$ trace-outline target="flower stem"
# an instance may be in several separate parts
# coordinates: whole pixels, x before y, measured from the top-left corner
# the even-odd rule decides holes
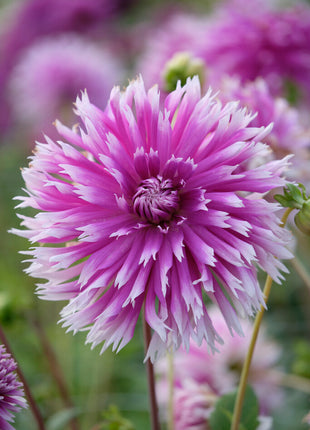
[[[151,362],[150,358],[146,361],[147,375],[148,380],[149,400],[150,404],[151,420],[152,430],[160,430],[160,427],[158,415],[158,410],[156,397],[155,386],[155,380],[153,363]],[[151,329],[146,320],[144,315],[143,320],[143,326],[144,338],[145,352],[147,352],[151,339]]]
[[[169,387],[169,392],[168,411],[168,430],[174,430],[174,362],[173,357],[174,359],[172,348],[168,353],[168,369],[169,381],[168,379]]]
[[[310,292],[310,277],[308,272],[303,265],[299,259],[295,256],[295,258],[291,260],[291,263],[293,267],[304,283],[309,290]]]
[[[247,354],[242,370],[238,391],[234,409],[232,421],[231,430],[238,430],[240,422],[246,387],[251,363],[258,334],[265,308],[261,306],[260,310],[257,314],[255,319],[252,336]],[[265,303],[267,303],[269,296],[273,280],[268,274],[265,284],[263,292],[265,300]],[[290,213],[294,209],[290,208],[287,208],[282,218],[281,223],[281,227],[285,226],[287,219]]]
[[[22,382],[26,397],[36,422],[39,430],[45,430],[45,425],[42,416],[38,407],[31,393],[30,389],[26,380],[19,366],[9,345],[9,343],[1,326],[0,327],[0,338],[7,351],[15,361],[17,363],[17,367],[16,372],[21,382]]]

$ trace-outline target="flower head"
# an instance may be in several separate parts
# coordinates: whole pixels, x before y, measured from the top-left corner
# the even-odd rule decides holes
[[[39,296],[51,300],[70,300],[62,312],[62,323],[72,331],[88,328],[87,341],[95,345],[105,342],[102,351],[112,344],[114,349],[123,347],[131,338],[143,304],[146,321],[154,331],[148,352],[152,360],[169,348],[189,347],[191,337],[199,343],[205,338],[212,349],[221,340],[213,326],[204,298],[205,294],[219,306],[230,329],[241,332],[235,310],[251,315],[265,302],[256,277],[257,266],[263,267],[278,283],[285,268],[280,259],[292,256],[285,247],[287,234],[278,224],[276,213],[280,207],[261,198],[261,194],[286,183],[281,174],[288,160],[276,160],[253,169],[239,168],[265,149],[260,141],[270,129],[249,127],[252,117],[234,103],[222,106],[209,91],[202,98],[198,78],[194,77],[164,98],[162,109],[157,86],[146,92],[141,78],[131,82],[122,93],[118,87],[113,88],[107,108],[103,111],[91,104],[86,94],[76,101],[76,111],[83,123],[78,133],[57,122],[58,133],[68,142],[50,140],[37,145],[29,167],[23,170],[28,196],[22,197],[20,207],[33,207],[39,211],[35,217],[22,217],[26,230],[12,230],[41,245],[29,251],[31,265],[26,271],[31,275],[48,281],[38,286]]]
[[[60,112],[70,111],[69,117],[72,121],[72,103],[79,92],[86,89],[89,95],[100,108],[105,106],[109,96],[110,89],[114,82],[120,81],[121,73],[121,66],[114,56],[105,49],[100,48],[95,44],[82,37],[71,34],[67,34],[51,39],[47,38],[32,46],[24,55],[12,74],[10,86],[12,95],[13,106],[17,119],[25,124],[29,123],[38,130],[50,124]]]
[[[280,158],[287,154],[294,154],[290,168],[287,173],[287,177],[291,180],[310,184],[309,167],[308,169],[310,154],[309,150],[310,138],[310,128],[304,126],[299,111],[290,105],[285,98],[273,96],[266,82],[261,77],[255,80],[242,85],[239,79],[226,76],[222,80],[220,86],[220,97],[223,102],[231,100],[239,100],[241,106],[245,107],[250,111],[256,113],[256,117],[252,120],[252,125],[257,127],[266,126],[271,122],[274,124],[272,130],[263,141],[268,144],[272,151],[267,151],[266,155],[267,159]]]
[[[225,342],[219,349],[219,353],[210,354],[206,342],[199,346],[191,342],[189,352],[181,348],[174,354],[174,379],[176,391],[180,388],[186,390],[185,384],[195,384],[207,387],[216,396],[220,396],[237,388],[242,368],[247,352],[249,343],[252,333],[252,324],[246,320],[242,321],[243,336],[231,336],[219,309],[211,307],[209,314],[216,330]],[[279,387],[277,374],[275,370],[281,354],[281,350],[277,343],[269,339],[264,328],[259,335],[256,349],[249,375],[249,383],[253,388],[259,400],[260,409],[262,413],[270,412],[279,405],[283,396],[283,390]],[[165,398],[167,375],[167,361],[163,359],[156,363],[157,372],[160,377],[158,386],[159,398],[165,403]]]
[[[13,413],[18,411],[22,408],[26,408],[26,402],[24,399],[24,393],[22,387],[22,383],[17,380],[15,373],[17,366],[15,362],[6,351],[3,345],[0,345],[0,428],[3,430],[14,430],[10,422],[13,422]]]
[[[300,85],[306,90],[309,99],[310,89],[310,53],[309,49],[310,39],[310,7],[300,2],[295,7],[280,9],[272,8],[259,1],[245,7],[245,1],[238,1],[220,8],[219,13],[215,13],[206,29],[205,38],[205,49],[203,57],[207,65],[211,65],[210,76],[213,82],[221,78],[224,73],[239,77],[243,83],[249,80],[255,80],[258,76],[266,79],[274,94],[282,91],[287,81]]]

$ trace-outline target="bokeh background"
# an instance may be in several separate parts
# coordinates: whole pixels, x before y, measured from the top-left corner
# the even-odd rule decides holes
[[[105,420],[104,411],[114,404],[123,418],[131,421],[136,430],[149,429],[148,402],[145,372],[142,329],[139,324],[134,337],[125,349],[116,355],[109,350],[100,356],[99,349],[92,350],[84,344],[85,336],[82,332],[74,336],[57,324],[62,303],[40,301],[35,294],[35,281],[24,273],[23,256],[18,252],[28,248],[26,240],[9,234],[7,230],[20,224],[14,209],[14,196],[21,195],[23,184],[20,172],[34,148],[34,141],[43,139],[43,131],[53,137],[55,133],[52,123],[57,118],[72,126],[75,120],[72,114],[73,103],[78,93],[86,88],[91,99],[103,109],[113,84],[123,85],[138,74],[146,57],[152,69],[152,59],[156,60],[156,40],[150,45],[149,39],[170,17],[181,13],[203,17],[207,20],[212,16],[215,5],[212,1],[184,0],[180,1],[116,0],[1,0],[0,5],[0,224],[1,231],[0,250],[0,323],[43,415],[48,430],[75,429],[86,430],[106,428],[97,424]],[[279,364],[288,376],[283,382],[285,386],[285,402],[275,411],[273,428],[277,430],[306,429],[307,425],[301,423],[303,417],[310,409],[310,326],[309,239],[293,230],[297,237],[295,247],[296,259],[288,265],[290,272],[282,286],[274,286],[268,311],[265,318],[268,332],[280,345],[283,351]],[[34,430],[36,425],[29,409],[16,414],[15,426],[16,430]],[[296,86],[291,86],[290,102],[295,103]],[[304,107],[304,124],[310,123],[309,111]],[[290,7],[284,0],[278,7]],[[165,46],[164,35],[160,45]],[[145,52],[152,46],[153,51]],[[310,21],[308,28],[310,41]]]

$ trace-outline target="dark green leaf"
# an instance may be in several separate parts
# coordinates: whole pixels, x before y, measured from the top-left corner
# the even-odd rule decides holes
[[[212,430],[230,430],[237,391],[222,396],[217,402],[215,408],[210,417],[209,423]],[[246,390],[245,396],[239,428],[239,430],[255,430],[258,425],[258,420],[259,408],[258,401],[254,392],[251,387],[248,386]]]

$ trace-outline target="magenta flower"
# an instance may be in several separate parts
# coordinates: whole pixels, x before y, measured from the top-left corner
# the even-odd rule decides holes
[[[203,294],[218,304],[230,329],[240,333],[241,329],[234,308],[251,316],[264,302],[256,274],[256,266],[264,268],[278,283],[285,268],[280,259],[292,256],[285,246],[287,233],[278,226],[277,204],[267,202],[260,195],[286,183],[280,175],[288,160],[273,161],[257,168],[238,170],[265,149],[260,141],[270,129],[249,127],[252,117],[232,102],[223,107],[209,92],[201,98],[199,81],[196,76],[183,87],[179,86],[160,103],[160,95],[156,86],[146,92],[141,78],[131,82],[123,93],[118,87],[113,88],[106,111],[102,111],[90,103],[86,93],[76,103],[76,110],[83,124],[79,132],[57,123],[58,132],[67,142],[54,142],[48,138],[37,146],[29,167],[23,170],[28,196],[20,197],[20,207],[32,207],[39,211],[35,217],[23,217],[22,225],[28,229],[12,231],[40,244],[29,251],[31,265],[26,271],[32,276],[48,280],[38,286],[39,296],[49,300],[70,300],[62,312],[62,322],[70,331],[88,330],[87,341],[94,346],[104,342],[102,351],[112,344],[114,349],[120,349],[132,338],[137,320],[144,304],[146,321],[154,331],[147,356],[153,360],[168,348],[189,347],[191,337],[198,343],[205,339],[213,350],[216,342],[221,340],[213,326]]]
[[[47,127],[58,116],[59,112],[66,113],[69,120],[73,121],[72,104],[78,93],[86,89],[89,95],[99,107],[104,107],[109,97],[110,89],[115,82],[121,82],[122,67],[119,61],[107,50],[82,37],[72,34],[65,34],[52,39],[47,38],[32,46],[24,55],[12,74],[10,85],[13,108],[17,121],[32,127],[37,131]]]
[[[243,83],[249,80],[254,80],[258,77],[264,77],[275,94],[283,90],[283,86],[287,80],[299,85],[310,95],[310,7],[300,2],[294,7],[279,9],[273,9],[258,0],[248,8],[243,0],[220,8],[219,13],[215,13],[206,29],[205,38],[205,50],[203,56],[206,64],[210,66],[210,77],[214,81],[226,74],[239,76]]]
[[[17,364],[6,351],[3,345],[0,345],[0,426],[1,430],[15,430],[10,423],[14,421],[13,413],[18,411],[22,408],[26,408],[26,402],[24,398],[24,393],[22,387],[22,383],[17,380],[15,372],[17,368]]]

